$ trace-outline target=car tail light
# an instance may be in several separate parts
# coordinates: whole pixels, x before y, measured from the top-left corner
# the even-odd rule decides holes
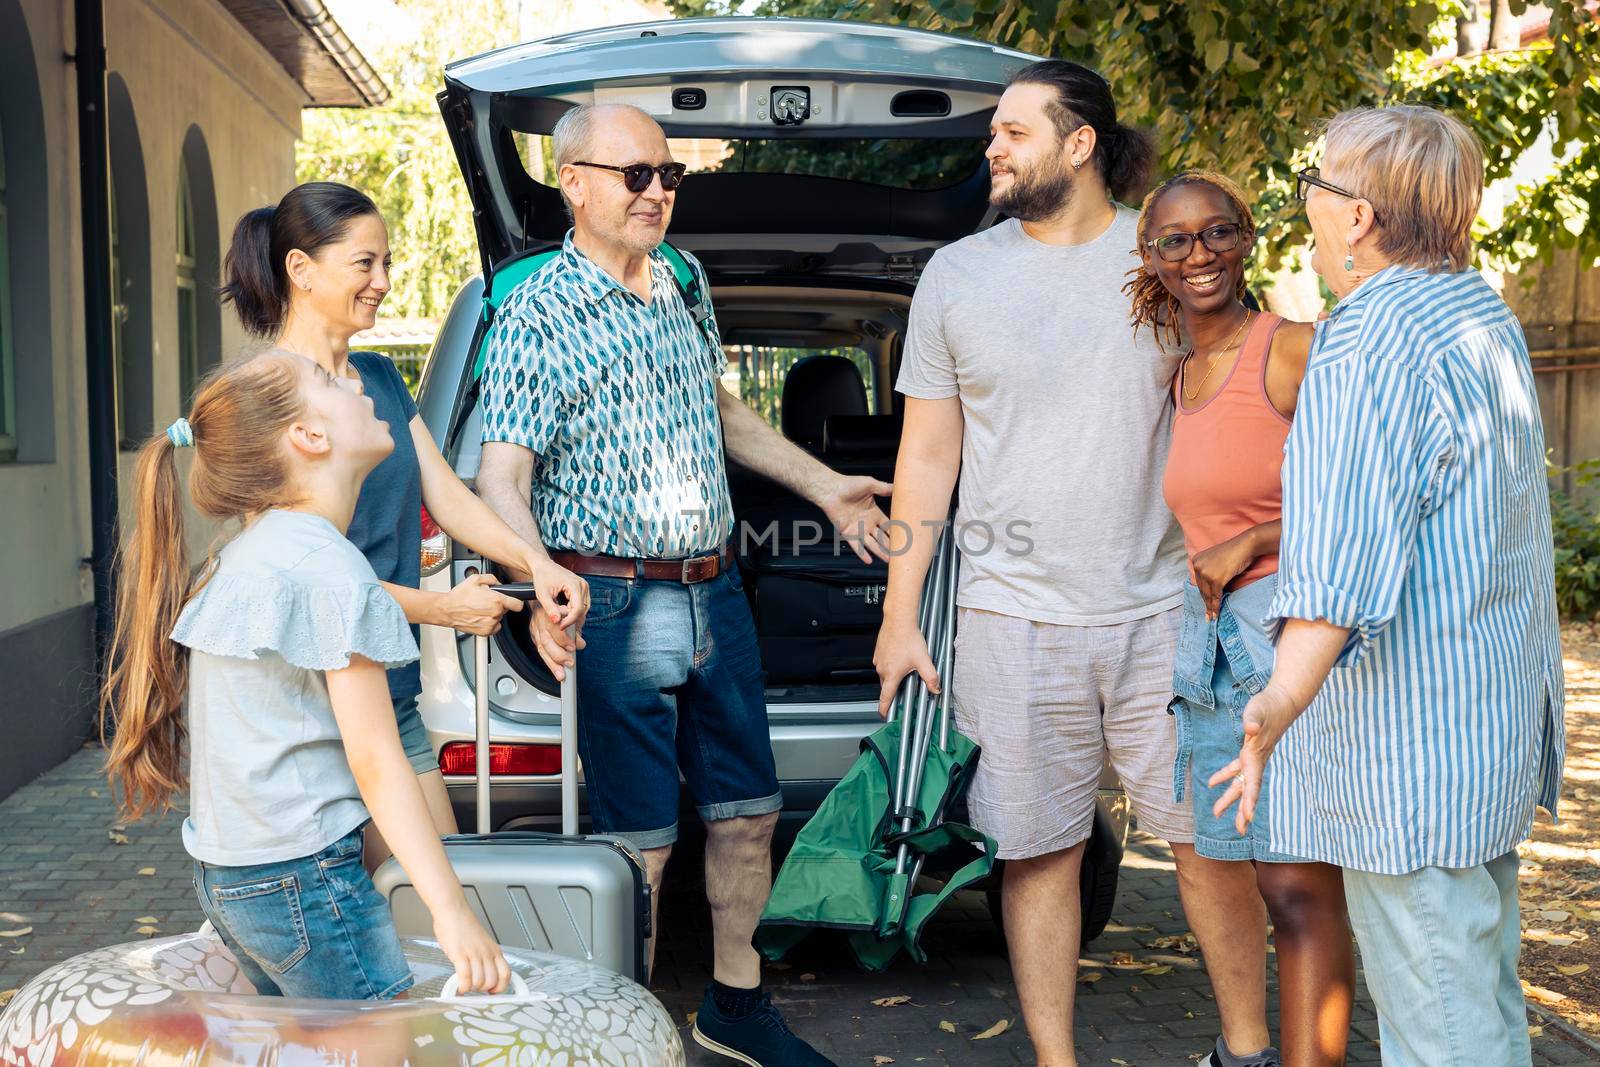
[[[421,574],[425,576],[435,573],[448,564],[450,556],[450,545],[448,536],[440,529],[424,506],[420,511],[421,527]]]
[[[503,743],[490,743],[490,776],[511,775],[555,775],[561,772],[561,752],[559,744]],[[476,755],[474,742],[456,741],[444,745],[438,758],[443,775],[470,776],[476,775]]]

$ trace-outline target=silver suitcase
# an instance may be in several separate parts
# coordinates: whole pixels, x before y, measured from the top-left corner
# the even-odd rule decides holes
[[[463,886],[470,905],[498,943],[508,947],[545,951],[598,964],[643,984],[647,982],[646,941],[650,933],[650,890],[641,855],[625,841],[611,836],[578,834],[576,731],[576,671],[570,668],[560,690],[562,834],[525,831],[493,832],[490,824],[488,638],[476,637],[476,833],[445,837],[445,851]],[[431,916],[402,868],[392,857],[374,875],[375,885],[389,901],[401,937],[433,937]],[[527,602],[535,599],[531,584],[505,584],[497,589]]]

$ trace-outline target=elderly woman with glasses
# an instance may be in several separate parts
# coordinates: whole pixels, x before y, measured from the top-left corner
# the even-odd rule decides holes
[[[1563,754],[1563,689],[1542,428],[1523,331],[1510,309],[1470,265],[1470,230],[1480,202],[1484,166],[1477,140],[1458,120],[1426,107],[1393,107],[1342,112],[1327,127],[1323,167],[1302,173],[1300,186],[1315,241],[1313,266],[1340,301],[1316,333],[1286,450],[1278,589],[1266,614],[1278,637],[1272,678],[1245,708],[1243,749],[1210,780],[1227,788],[1215,807],[1219,814],[1237,802],[1241,831],[1256,812],[1268,760],[1272,848],[1343,867],[1348,907],[1379,1018],[1385,1065],[1529,1064],[1531,1056],[1518,964],[1517,846],[1529,833],[1536,806],[1555,811]]]
[[[1227,914],[1216,923],[1195,923],[1224,1028],[1204,1067],[1338,1067],[1345,1059],[1354,984],[1354,966],[1340,868],[1274,850],[1266,805],[1258,800],[1254,821],[1243,831],[1212,809],[1223,792],[1204,780],[1239,751],[1242,708],[1273,671],[1273,645],[1261,621],[1276,591],[1282,504],[1280,470],[1314,329],[1244,305],[1246,269],[1256,230],[1243,193],[1224,175],[1190,171],[1167,180],[1145,199],[1138,225],[1139,264],[1128,283],[1135,332],[1148,325],[1161,345],[1183,343],[1187,349],[1173,384],[1172,438],[1163,478],[1164,497],[1182,529],[1190,567],[1172,683],[1178,754],[1174,771],[1175,798],[1193,805],[1196,863],[1206,865],[1208,878],[1229,887]],[[1269,917],[1273,928],[1279,979],[1282,1052],[1270,1046],[1266,1007],[1266,943]],[[1210,930],[1225,931],[1232,952],[1207,942]],[[1187,911],[1204,904],[1184,892]]]

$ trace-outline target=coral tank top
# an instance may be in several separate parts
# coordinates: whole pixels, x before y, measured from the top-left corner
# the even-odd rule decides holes
[[[1182,528],[1193,580],[1193,557],[1260,524],[1282,518],[1281,466],[1290,422],[1272,406],[1266,391],[1265,370],[1272,339],[1283,318],[1266,312],[1258,313],[1230,372],[1215,395],[1194,408],[1185,407],[1181,371],[1174,379],[1175,409],[1170,450],[1163,481],[1164,497]],[[1259,557],[1227,587],[1236,589],[1277,571],[1278,557],[1276,552]]]

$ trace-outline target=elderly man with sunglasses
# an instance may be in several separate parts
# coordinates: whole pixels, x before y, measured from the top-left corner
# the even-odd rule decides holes
[[[652,888],[657,891],[678,830],[680,770],[706,829],[705,880],[712,914],[714,969],[693,1033],[699,1044],[733,1061],[769,1067],[831,1063],[788,1030],[763,991],[751,936],[770,890],[770,841],[782,802],[771,749],[757,637],[730,543],[734,525],[723,455],[778,481],[821,508],[862,558],[886,555],[878,530],[887,519],[874,501],[892,487],[871,478],[839,476],[787,441],[717,383],[726,362],[708,303],[697,318],[661,249],[683,173],[657,123],[635,107],[585,104],[566,112],[552,131],[560,189],[574,223],[558,256],[504,299],[488,342],[483,391],[484,440],[478,486],[485,499],[518,533],[588,580],[591,604],[579,641],[555,630],[547,613],[535,613],[534,637],[557,661],[579,658],[579,739],[594,830],[627,838],[642,851]],[[702,266],[685,256],[702,293],[710,291]]]

